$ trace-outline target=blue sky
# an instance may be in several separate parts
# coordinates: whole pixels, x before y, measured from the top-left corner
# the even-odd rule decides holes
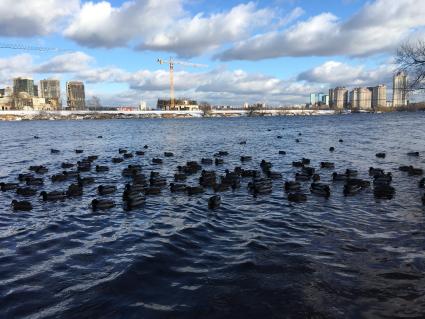
[[[178,60],[207,64],[207,68],[176,67],[176,94],[216,104],[240,105],[244,103],[264,102],[274,105],[288,105],[307,102],[310,92],[326,91],[330,87],[341,85],[351,87],[384,83],[389,84],[394,70],[393,59],[397,46],[406,41],[423,37],[425,1],[413,0],[322,0],[216,1],[192,0],[138,0],[128,1],[116,0],[94,1],[64,0],[34,0],[30,1],[0,0],[0,11],[10,13],[0,21],[0,42],[5,43],[58,48],[62,50],[49,52],[0,49],[0,86],[8,86],[14,76],[31,76],[36,80],[52,77],[61,79],[63,89],[66,81],[72,79],[84,80],[88,98],[97,94],[105,105],[134,105],[144,99],[153,107],[157,98],[168,96],[168,71],[166,66],[157,64],[156,59],[172,57]]]

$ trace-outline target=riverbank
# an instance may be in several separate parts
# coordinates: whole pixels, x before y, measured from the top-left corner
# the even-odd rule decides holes
[[[228,110],[212,110],[207,112],[201,111],[158,111],[154,110],[150,111],[65,111],[20,111],[16,110],[10,111],[0,111],[0,120],[7,121],[34,120],[98,120],[121,119],[165,118],[189,118],[212,117],[229,117],[252,116],[294,116],[299,115],[303,116],[326,115],[332,115],[336,112],[332,110],[292,110],[284,109],[262,110]]]

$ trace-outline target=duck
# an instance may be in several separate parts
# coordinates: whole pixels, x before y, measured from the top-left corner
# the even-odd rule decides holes
[[[85,161],[78,161],[77,164],[77,170],[80,172],[89,172],[91,169],[91,162]]]
[[[378,168],[370,167],[369,170],[369,175],[372,176],[384,174],[384,170],[380,168]]]
[[[205,171],[203,170],[199,179],[199,184],[204,187],[211,187],[215,185],[216,183],[216,175],[215,171]]]
[[[179,192],[185,192],[186,190],[186,186],[185,184],[177,183],[170,183],[170,191],[174,193]]]
[[[127,183],[125,186],[125,190],[129,191],[130,192],[140,192],[138,193],[144,192],[145,188],[145,185],[139,184],[131,184]]]
[[[93,162],[99,158],[99,156],[97,155],[91,155],[87,157],[87,161],[92,162]]]
[[[310,159],[306,158],[302,158],[301,161],[304,165],[309,165],[311,161]]]
[[[260,172],[256,170],[248,169],[249,170],[243,169],[242,169],[240,173],[241,177],[255,177],[260,175]]]
[[[144,191],[145,195],[157,195],[161,193],[161,188],[159,187],[154,187],[153,186],[146,188]]]
[[[298,192],[294,192],[296,193],[289,193],[287,199],[288,197],[288,201],[293,202],[299,203],[302,202],[306,202],[307,200],[307,196],[305,194]]]
[[[250,190],[254,195],[258,194],[262,194],[271,193],[272,191],[272,183],[271,179],[265,178],[253,178],[253,181],[248,184],[248,187]]]
[[[80,154],[84,152],[82,149],[76,149],[75,152],[76,154]]]
[[[385,158],[386,157],[386,153],[382,152],[378,153],[377,153],[374,155],[378,158]]]
[[[164,156],[167,157],[172,157],[175,155],[171,152],[164,152]]]
[[[218,195],[213,195],[215,196],[211,196],[208,200],[208,208],[211,209],[215,209],[219,207],[220,207],[221,203],[221,197]]]
[[[148,145],[144,145],[143,149],[144,147],[144,149],[148,149]]]
[[[265,172],[267,177],[271,179],[281,179],[282,177],[282,173],[275,171],[268,170]]]
[[[42,196],[43,201],[51,201],[62,200],[66,197],[66,193],[61,191],[54,191],[50,192],[42,191],[40,194],[41,198]]]
[[[68,179],[68,175],[62,174],[56,174],[51,176],[51,180],[53,183],[58,182],[62,182],[67,180]]]
[[[410,166],[408,173],[411,176],[418,176],[423,175],[423,169],[419,168],[416,168],[412,166]]]
[[[260,166],[264,172],[270,170],[272,167],[273,166],[272,163],[267,161],[263,159],[260,164]]]
[[[295,176],[295,180],[298,181],[307,181],[311,179],[312,175],[304,173],[296,173]]]
[[[61,152],[59,150],[55,149],[51,149],[51,154],[58,154]]]
[[[387,184],[379,184],[374,187],[374,195],[376,198],[385,199],[392,199],[394,196],[395,192],[395,188]]]
[[[147,184],[147,180],[145,175],[140,173],[138,173],[134,175],[133,174],[132,179],[134,184],[145,185]]]
[[[12,200],[11,204],[14,211],[31,211],[33,208],[32,204],[28,201],[22,201]]]
[[[91,203],[91,206],[93,210],[104,210],[109,209],[115,207],[115,203],[113,200],[103,199],[93,199]]]
[[[295,141],[296,143],[300,143],[300,139],[297,138]]]
[[[280,135],[279,136],[278,134],[277,139],[282,139],[284,137]]]
[[[361,185],[357,184],[345,184],[344,187],[343,192],[344,196],[354,195],[363,190],[363,187]]]
[[[78,197],[83,195],[83,189],[81,185],[77,184],[71,184],[68,188],[66,192],[66,196],[69,197]]]
[[[112,158],[112,163],[117,164],[123,162],[123,160],[125,159],[121,158],[117,157],[119,158]]]
[[[104,195],[111,194],[116,192],[117,188],[115,185],[101,185],[97,188],[99,195]]]
[[[184,173],[175,173],[174,176],[174,181],[178,182],[179,181],[185,181],[187,179],[187,175]]]
[[[334,152],[335,151],[335,147],[330,147],[329,150],[330,152]]]
[[[298,133],[298,136],[302,136],[302,133]]]
[[[127,149],[119,148],[118,153],[120,154],[124,154],[128,152]]]
[[[162,164],[163,162],[163,160],[159,158],[153,158],[152,161],[153,164]]]
[[[109,167],[108,166],[104,166],[96,165],[95,169],[97,173],[98,172],[105,172],[109,171]]]
[[[425,178],[423,178],[419,181],[418,186],[419,184],[419,188],[425,188]]]
[[[214,192],[222,192],[230,190],[232,184],[226,183],[222,183],[224,182],[216,184],[213,187]]]
[[[33,171],[38,174],[44,174],[48,172],[48,168],[44,166],[40,165],[36,165],[34,166],[30,166],[29,169],[31,171]]]
[[[422,200],[422,204],[425,205],[425,194],[424,194],[421,199]]]
[[[204,192],[204,188],[201,186],[188,186],[186,189],[186,190],[188,194],[189,195],[193,195],[200,194]]]
[[[297,191],[301,189],[301,184],[299,182],[295,181],[286,181],[284,185],[284,188],[286,192],[292,192]]]
[[[277,153],[280,155],[286,155],[286,151],[281,150]]]
[[[227,151],[219,151],[218,154],[220,156],[225,156],[229,155],[229,152]]]
[[[246,145],[247,143],[247,141],[242,141],[238,144],[242,145]]]
[[[220,158],[215,158],[215,165],[220,165],[224,164],[224,160]]]
[[[253,160],[252,159],[252,157],[250,156],[241,156],[240,159],[241,162],[245,162]]]
[[[135,156],[131,153],[127,153],[123,154],[123,156],[124,159],[129,159],[134,157]]]
[[[35,139],[39,139],[40,137],[36,135],[32,137]]]
[[[213,164],[213,160],[208,158],[202,158],[201,160],[201,164],[207,165],[211,165]]]
[[[374,178],[374,184],[375,186],[379,186],[380,185],[385,186],[389,185],[392,181],[392,175],[389,171],[389,173],[380,175],[375,175]]]
[[[127,168],[123,169],[122,174],[125,177],[133,177],[133,176],[141,173],[141,166],[137,165],[138,166],[130,165]]]
[[[293,161],[292,164],[293,167],[299,167],[297,168],[304,167],[304,164],[300,161]]]
[[[94,177],[87,177],[81,178],[81,177],[79,174],[77,177],[77,181],[79,185],[84,186],[86,185],[93,184],[95,181]]]
[[[404,166],[400,166],[399,169],[400,171],[405,172],[409,172],[410,168],[410,166],[402,165]]]
[[[99,139],[102,139],[103,137],[104,136],[100,135],[96,137]]]
[[[310,189],[311,193],[328,198],[330,197],[330,186],[322,183],[312,183]]]
[[[44,183],[43,179],[41,178],[37,178],[33,177],[35,178],[27,178],[26,181],[26,185],[30,186],[43,185]]]
[[[144,156],[145,154],[145,152],[143,151],[136,151],[135,154],[139,156]]]
[[[350,178],[355,177],[358,175],[358,171],[357,170],[347,169],[346,168],[345,175],[346,175]]]
[[[128,211],[133,210],[140,207],[144,206],[145,202],[146,202],[145,197],[141,194],[139,192],[139,194],[129,197],[124,203],[124,209]]]
[[[313,174],[312,178],[313,182],[316,182],[320,181],[321,178],[319,174]]]
[[[160,176],[156,176],[158,177],[151,177],[150,180],[150,186],[154,186],[159,187],[166,186],[167,184],[167,182],[165,178]]]
[[[6,183],[2,182],[1,184],[0,182],[0,188],[2,192],[8,191],[10,190],[14,190],[20,185],[17,183]]]
[[[331,162],[327,162],[325,161],[320,163],[322,169],[323,168],[327,169],[331,169],[335,168],[335,164]]]
[[[28,179],[33,179],[34,177],[34,175],[29,173],[24,173],[26,174],[20,174],[18,175],[18,179],[20,182],[24,182]]]
[[[20,187],[16,189],[16,193],[17,195],[26,196],[32,196],[36,195],[37,191],[38,190],[28,187]]]
[[[67,169],[71,168],[75,166],[75,164],[69,163],[64,162],[64,163],[61,164],[61,168],[63,169]]]
[[[315,168],[311,167],[302,167],[301,172],[304,174],[310,175],[311,176],[315,174]]]
[[[420,156],[419,152],[415,151],[416,152],[408,152],[407,155],[410,156],[415,157],[419,157]]]
[[[68,171],[64,170],[63,172],[62,170],[62,174],[66,176],[67,176],[68,180],[70,178],[78,178],[76,177],[80,174],[79,173],[78,171]]]
[[[339,139],[339,143],[343,143],[344,142],[343,139]]]

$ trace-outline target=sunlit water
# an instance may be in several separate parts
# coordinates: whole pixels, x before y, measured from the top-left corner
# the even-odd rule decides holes
[[[50,167],[43,190],[66,189],[71,182],[51,184],[48,177],[61,171],[60,164],[65,161],[75,162],[87,155],[100,155],[95,164],[111,166],[109,173],[84,172],[84,176],[95,176],[96,184],[86,188],[82,198],[47,204],[36,197],[31,199],[34,209],[30,212],[13,212],[10,206],[11,199],[21,199],[13,191],[0,194],[0,318],[361,318],[422,318],[425,311],[425,242],[424,213],[417,179],[397,170],[401,164],[425,168],[425,112],[381,115],[363,114],[344,116],[216,119],[0,122],[1,147],[0,158],[0,176],[2,181],[12,182],[31,165],[42,164]],[[212,191],[196,196],[170,193],[166,188],[160,196],[148,196],[145,208],[129,212],[123,211],[121,196],[125,181],[120,172],[129,164],[143,164],[146,175],[153,170],[160,171],[170,183],[177,166],[204,157],[211,157],[219,150],[230,151],[223,166],[204,167],[221,172],[239,166],[259,169],[261,159],[272,161],[273,169],[283,173],[284,179],[273,181],[273,193],[254,198],[247,190],[248,179],[244,179],[240,189],[222,193],[222,207],[213,211],[207,209],[207,201]],[[348,168],[359,169],[360,177],[369,179],[368,169],[371,165],[393,172],[396,194],[394,200],[375,200],[370,189],[350,198],[342,195],[343,184],[330,182],[332,170],[319,170],[319,161],[335,161],[337,172]],[[311,158],[311,166],[318,168],[323,181],[330,183],[332,194],[328,200],[309,194],[309,182],[303,185],[309,201],[299,204],[288,203],[282,187],[284,180],[293,178],[297,170],[290,163],[303,157]],[[105,213],[94,213],[89,206],[100,183],[118,185],[119,191],[111,196],[119,205]],[[145,144],[149,145],[146,155],[115,164],[110,159],[117,156],[119,147],[133,151],[142,149]],[[164,165],[151,165],[152,157],[163,157]],[[253,155],[253,161],[241,164],[240,155]],[[408,151],[421,151],[421,158],[405,156]],[[375,158],[375,152],[387,151],[386,159]],[[174,152],[174,158],[164,158],[163,151]],[[60,149],[60,155],[50,154],[50,148]],[[197,184],[198,174],[187,183]],[[85,149],[83,154],[75,154],[75,148]],[[333,154],[328,151],[331,145],[337,149]],[[285,150],[288,155],[279,155],[278,150]],[[247,145],[238,144],[246,139]]]

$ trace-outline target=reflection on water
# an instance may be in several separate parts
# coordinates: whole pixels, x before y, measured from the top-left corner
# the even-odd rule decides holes
[[[0,314],[5,318],[247,318],[377,318],[401,317],[420,318],[425,313],[424,210],[420,200],[421,192],[417,185],[418,177],[413,178],[397,170],[401,164],[424,168],[425,148],[424,113],[404,113],[380,115],[365,114],[323,117],[97,121],[76,121],[0,123],[1,144],[0,175],[2,181],[12,181],[32,164],[49,166],[48,176],[61,171],[60,164],[65,161],[75,162],[87,155],[100,155],[95,164],[111,166],[109,173],[83,173],[96,178],[96,184],[86,188],[83,198],[47,204],[36,198],[31,199],[34,209],[30,212],[13,212],[9,205],[13,198],[19,198],[12,192],[1,193],[0,236]],[[254,197],[248,194],[247,178],[239,189],[222,193],[222,207],[214,211],[207,210],[207,200],[213,191],[190,197],[165,191],[159,196],[148,197],[145,208],[125,213],[120,202],[124,181],[120,171],[129,164],[142,164],[145,174],[155,169],[171,181],[177,165],[211,156],[219,150],[230,151],[223,166],[212,167],[221,173],[236,166],[258,169],[261,159],[271,161],[275,170],[283,173],[284,179],[292,179],[296,171],[291,162],[306,156],[319,171],[323,181],[331,184],[332,195],[329,200],[309,194],[307,203],[295,204],[287,202],[282,180],[273,180],[273,194]],[[343,197],[343,183],[331,183],[331,170],[319,169],[319,161],[334,161],[336,170],[359,169],[360,177],[368,179],[369,166],[380,167],[393,173],[396,194],[393,200],[375,200],[370,189],[355,196]],[[120,205],[104,213],[93,213],[89,206],[99,184],[116,184],[120,191],[110,196]],[[133,151],[142,149],[145,144],[149,145],[145,157],[137,157],[113,165],[109,159],[118,155],[118,148],[123,147]],[[163,156],[164,151],[173,152],[176,156],[164,159],[164,165],[151,165],[151,158]],[[52,184],[47,182],[43,190],[65,189],[70,182]],[[253,156],[252,162],[240,163],[240,155]],[[408,151],[421,151],[419,158],[405,156]],[[375,152],[387,151],[386,159],[375,158]],[[50,154],[50,148],[60,149],[60,154]],[[85,150],[84,154],[74,154],[77,147]],[[197,184],[197,174],[188,183]],[[334,146],[337,151],[330,153],[329,146]],[[278,150],[285,150],[287,155],[279,155]],[[308,194],[308,182],[302,186]],[[238,144],[246,139],[247,145]]]

